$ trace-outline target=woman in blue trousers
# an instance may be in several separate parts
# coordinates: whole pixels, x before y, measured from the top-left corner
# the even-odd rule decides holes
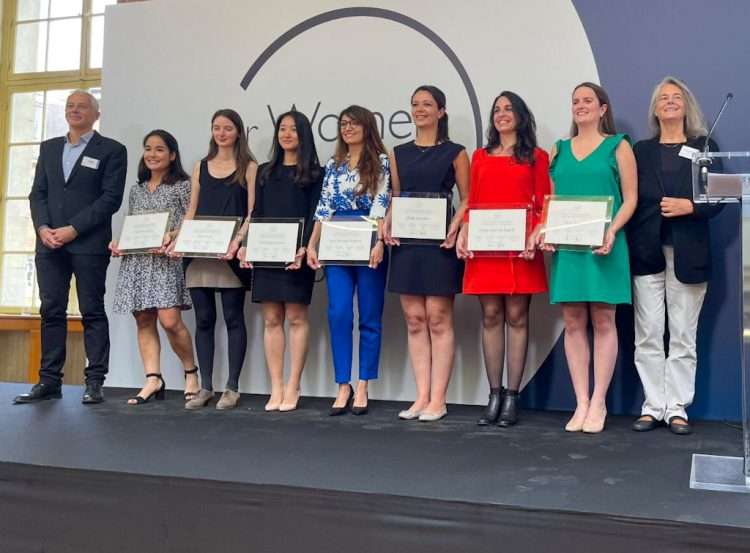
[[[389,203],[390,174],[388,156],[379,134],[375,118],[371,112],[361,106],[350,106],[341,113],[336,149],[333,157],[327,162],[321,195],[315,215],[315,226],[307,248],[307,264],[314,269],[320,268],[317,252],[321,231],[321,222],[330,219],[333,215],[368,217],[377,221],[377,239],[372,248],[368,266],[326,265],[325,270],[328,294],[328,316],[335,375],[339,390],[329,415],[342,415],[350,409],[353,414],[361,415],[367,413],[368,399],[368,381],[377,378],[381,343],[382,317],[387,269],[387,259],[382,236],[382,221]],[[359,318],[359,378],[356,390],[350,385],[353,353],[352,336],[354,318],[353,303],[355,291],[357,295]]]

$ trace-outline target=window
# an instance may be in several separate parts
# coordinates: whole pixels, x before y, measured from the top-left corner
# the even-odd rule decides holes
[[[36,74],[43,73],[94,70],[100,68],[102,63],[104,12],[106,5],[115,4],[116,0],[17,0],[14,6],[6,6],[11,8],[15,7],[15,13],[11,21],[14,39],[13,74]]]
[[[64,118],[64,103],[70,91],[80,88],[89,90],[99,98],[103,52],[104,9],[108,5],[115,4],[117,0],[2,0],[3,26],[2,64],[4,72],[0,76],[0,98],[4,103],[0,123],[0,276],[0,312],[37,312],[39,306],[33,257],[35,234],[31,221],[27,197],[32,184],[40,142],[49,138],[63,135],[68,128]],[[72,286],[70,312],[77,312],[77,300]]]

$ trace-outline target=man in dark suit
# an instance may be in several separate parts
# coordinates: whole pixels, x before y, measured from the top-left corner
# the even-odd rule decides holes
[[[75,91],[67,99],[65,109],[69,130],[67,136],[50,139],[41,144],[34,181],[29,198],[33,223],[37,233],[35,264],[41,303],[41,330],[42,352],[39,383],[33,386],[30,392],[16,397],[14,403],[29,403],[61,397],[62,369],[65,362],[67,326],[66,315],[71,278],[75,274],[79,304],[84,328],[84,342],[88,364],[85,369],[86,387],[82,402],[86,404],[103,402],[102,385],[108,371],[109,351],[109,328],[104,306],[105,280],[110,257],[108,247],[111,237],[111,217],[121,206],[127,169],[126,150],[122,144],[98,134],[92,127],[99,117],[98,101],[87,91]]]

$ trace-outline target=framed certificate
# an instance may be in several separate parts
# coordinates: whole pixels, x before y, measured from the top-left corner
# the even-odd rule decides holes
[[[515,203],[517,204],[492,204],[478,205],[469,209],[468,234],[468,248],[476,257],[489,256],[497,257],[516,256],[525,249],[527,240],[531,230],[531,204]]]
[[[125,217],[117,248],[124,254],[147,253],[151,250],[161,248],[165,234],[168,229],[171,213],[167,211],[159,211],[157,212],[148,212],[131,215]]]
[[[304,218],[253,218],[250,222],[245,243],[246,248],[245,261],[251,262],[254,267],[283,268],[294,260],[301,243],[304,225]]]
[[[600,247],[603,243],[606,230],[612,219],[613,207],[613,196],[570,196],[548,195],[545,199],[543,214],[543,223],[544,243],[554,245],[557,249],[582,250]]]
[[[447,195],[426,193],[403,193],[398,196],[394,196],[391,201],[391,233],[394,238],[398,238],[401,243],[433,245],[442,243],[446,238],[451,216],[450,199]]]
[[[334,217],[330,220],[322,221],[321,234],[318,252],[319,261],[323,265],[369,265],[370,254],[377,238],[377,223],[373,220],[363,217]]]
[[[183,221],[175,245],[174,252],[187,257],[207,257],[211,258],[224,256],[229,248],[230,243],[241,224],[242,218],[238,217],[206,217],[200,216],[193,219]]]

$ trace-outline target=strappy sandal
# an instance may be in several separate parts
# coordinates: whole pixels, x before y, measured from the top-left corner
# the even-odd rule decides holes
[[[199,389],[193,392],[184,392],[184,398],[185,402],[189,401],[195,398],[198,394],[200,390],[200,386]],[[198,367],[194,367],[193,369],[184,371],[184,377],[187,381],[187,375],[192,374],[198,373],[199,369]]]
[[[127,399],[128,405],[142,405],[148,402],[153,398],[156,400],[164,400],[166,393],[166,385],[161,373],[148,373],[145,378],[157,378],[161,384],[160,388],[151,393],[145,398],[139,395]]]

